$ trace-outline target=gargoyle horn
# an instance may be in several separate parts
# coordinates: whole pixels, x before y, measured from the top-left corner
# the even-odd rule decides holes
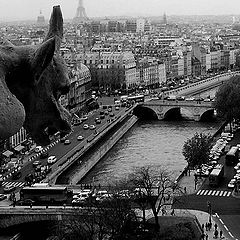
[[[55,37],[56,43],[55,52],[58,53],[60,49],[61,42],[63,38],[63,19],[61,9],[59,5],[58,6],[54,6],[53,9],[49,23],[49,30],[46,36],[44,41],[46,41],[51,38],[54,37]]]

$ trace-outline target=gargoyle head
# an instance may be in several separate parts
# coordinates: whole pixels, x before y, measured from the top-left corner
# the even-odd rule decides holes
[[[70,86],[70,82],[68,76],[67,68],[59,53],[61,41],[63,34],[63,21],[60,6],[55,6],[51,15],[49,31],[45,39],[41,45],[36,47],[32,46],[15,46],[8,42],[4,44],[1,49],[0,56],[6,58],[5,64],[3,67],[5,74],[4,78],[1,78],[0,81],[5,82],[12,95],[13,102],[18,103],[18,109],[22,110],[20,102],[23,106],[26,114],[24,124],[25,127],[37,144],[44,145],[50,144],[49,135],[59,131],[64,135],[71,131],[70,119],[70,115],[67,110],[62,107],[59,103],[59,99],[61,95],[68,93]],[[23,119],[25,113],[21,114],[20,119]],[[2,63],[0,59],[0,69]],[[12,134],[12,129],[8,132]]]

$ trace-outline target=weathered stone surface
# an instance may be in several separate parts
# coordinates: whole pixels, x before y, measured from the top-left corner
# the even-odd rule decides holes
[[[43,43],[39,46],[13,46],[10,42],[6,42],[0,46],[0,139],[5,139],[9,137],[19,130],[23,125],[30,133],[37,144],[45,145],[49,144],[49,140],[48,133],[52,134],[59,131],[65,134],[71,131],[70,120],[70,114],[60,105],[58,101],[61,95],[65,94],[69,91],[70,85],[66,66],[63,60],[59,54],[60,43],[63,35],[63,21],[60,6],[55,6],[51,15],[49,31]]]

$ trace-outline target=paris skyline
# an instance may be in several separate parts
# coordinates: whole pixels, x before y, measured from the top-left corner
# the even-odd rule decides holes
[[[225,0],[170,0],[166,1],[154,0],[83,0],[85,9],[88,17],[95,17],[118,16],[125,15],[129,16],[133,15],[135,16],[139,15],[144,16],[162,16],[165,11],[167,15],[236,15],[240,14],[240,1],[236,0],[231,0],[229,5],[229,1]],[[48,19],[53,5],[60,5],[65,19],[72,19],[75,15],[78,4],[78,0],[5,0],[0,0],[0,20],[34,20],[39,15],[40,9],[47,20]]]

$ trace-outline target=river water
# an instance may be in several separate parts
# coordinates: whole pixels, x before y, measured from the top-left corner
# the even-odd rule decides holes
[[[124,136],[93,169],[83,180],[82,183],[87,184],[93,183],[96,184],[107,185],[113,181],[127,177],[135,168],[147,165],[151,165],[157,168],[163,167],[172,172],[174,177],[177,177],[186,165],[186,162],[182,154],[182,148],[185,141],[193,136],[195,132],[214,133],[220,126],[220,122],[209,123],[189,121],[143,121],[139,122],[128,132]]]

